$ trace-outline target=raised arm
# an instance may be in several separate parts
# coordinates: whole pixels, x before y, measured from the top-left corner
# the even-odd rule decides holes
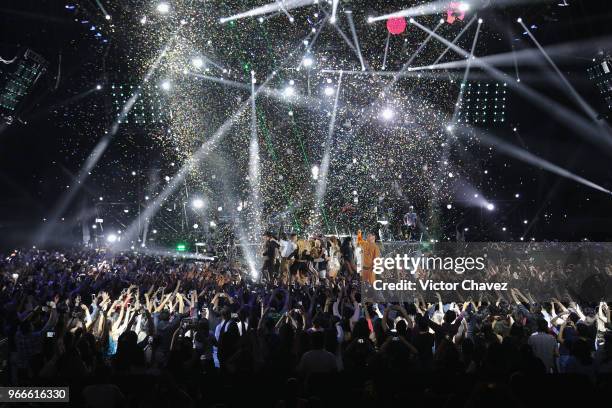
[[[388,306],[387,306],[384,311],[382,321],[382,327],[385,333],[389,331],[388,318],[389,320],[389,313],[392,307]]]

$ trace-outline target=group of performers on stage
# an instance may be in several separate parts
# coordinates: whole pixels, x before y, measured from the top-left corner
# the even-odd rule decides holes
[[[261,276],[264,280],[280,279],[285,282],[290,275],[304,283],[310,280],[333,279],[339,274],[343,276],[348,276],[359,273],[364,281],[373,282],[374,278],[373,269],[374,258],[380,257],[380,249],[376,242],[376,234],[370,232],[364,237],[360,229],[355,238],[351,236],[315,236],[309,239],[299,239],[296,233],[286,234],[281,232],[279,238],[270,232],[265,233],[262,253],[264,261]],[[400,232],[402,240],[411,241],[421,239],[417,236],[418,228],[417,215],[412,205],[403,217]],[[378,222],[382,225],[378,232],[380,240],[390,240],[388,223]]]
[[[268,232],[264,234],[263,255],[263,265],[261,278],[265,280],[279,279],[285,282],[289,276],[303,283],[327,278],[334,279],[339,274],[346,276],[361,273],[362,279],[373,281],[373,268],[374,258],[380,257],[380,249],[376,242],[376,234],[368,233],[364,239],[360,230],[358,232],[355,241],[349,236],[343,237],[341,241],[337,236],[319,236],[308,239],[299,239],[297,234],[281,235],[280,239]]]

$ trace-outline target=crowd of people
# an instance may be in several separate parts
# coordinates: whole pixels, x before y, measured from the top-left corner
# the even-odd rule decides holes
[[[267,233],[260,278],[255,279],[238,264],[203,262],[179,256],[157,256],[134,252],[118,253],[87,249],[14,251],[0,260],[0,333],[4,350],[1,382],[14,385],[70,385],[72,402],[85,407],[232,406],[248,403],[282,407],[395,402],[412,397],[412,401],[453,403],[482,406],[482,401],[495,401],[502,406],[530,406],[531,378],[574,376],[573,389],[586,392],[612,384],[612,323],[608,302],[582,303],[569,297],[539,302],[515,288],[492,299],[476,298],[458,302],[445,301],[439,293],[430,303],[418,296],[407,302],[371,303],[361,296],[360,286],[369,279],[369,258],[381,255],[373,236],[339,241],[336,237],[301,240],[295,235],[277,238]],[[441,388],[439,378],[452,378]]]

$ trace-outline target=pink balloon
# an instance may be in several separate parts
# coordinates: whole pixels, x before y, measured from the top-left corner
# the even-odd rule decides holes
[[[394,18],[389,18],[386,25],[388,30],[391,34],[396,35],[402,34],[405,30],[407,25],[406,20],[404,17],[396,17]]]

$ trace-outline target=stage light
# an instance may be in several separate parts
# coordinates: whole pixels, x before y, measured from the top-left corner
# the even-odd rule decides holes
[[[518,194],[517,192],[515,195],[515,198],[519,198],[520,196],[519,192]]]
[[[440,19],[439,22],[441,24],[442,24],[446,21],[444,19]]]
[[[152,234],[157,234],[157,230],[155,229],[154,228],[152,232],[154,233]]]
[[[330,96],[334,95],[335,91],[333,87],[329,86],[328,86],[324,88],[324,93],[326,96]]]
[[[19,276],[19,274],[18,273],[14,273],[13,272],[12,277],[16,282],[18,280]]]
[[[264,18],[263,17],[259,17],[258,20],[261,24],[262,23],[264,22]]]
[[[222,206],[220,206],[216,209],[220,212],[223,210]]]
[[[111,16],[107,14],[106,16],[105,14],[105,19],[107,20],[111,20]]]
[[[452,125],[448,125],[446,128],[446,129],[448,132],[452,132],[453,131],[453,127]]]
[[[410,18],[409,21],[410,23],[414,23],[415,22],[414,18]]]
[[[449,172],[448,175],[449,178],[453,178],[454,176],[455,175],[451,172]]]
[[[483,23],[483,19],[481,18],[479,18],[478,21],[479,24],[482,24]]]
[[[292,86],[287,86],[283,92],[285,97],[291,97],[295,95],[295,88]]]
[[[117,235],[113,234],[109,234],[106,239],[108,243],[112,243],[116,242],[118,238]]]
[[[330,21],[331,24],[335,24],[337,20],[336,17],[331,17],[329,21]]]
[[[156,10],[161,14],[166,14],[170,11],[170,7],[168,3],[164,2],[162,2],[157,5]]]
[[[495,208],[494,204],[490,203],[486,203],[486,209],[490,211],[493,211]]]
[[[392,119],[394,117],[394,113],[392,109],[388,108],[386,108],[382,111],[382,115],[383,119],[388,120]]]
[[[314,61],[312,57],[308,56],[303,58],[302,62],[305,67],[311,67],[313,65]]]
[[[193,226],[194,229],[198,229],[199,227],[199,226],[196,222]]]
[[[524,224],[528,224],[528,220],[524,220],[523,222]]]
[[[193,200],[192,203],[193,208],[198,209],[200,209],[204,207],[204,202],[202,199],[198,198],[197,198]]]
[[[517,20],[518,23],[522,23],[522,18],[519,17]]]
[[[165,91],[169,91],[171,89],[171,85],[170,81],[166,80],[161,83],[161,88]]]
[[[140,23],[144,25],[145,23],[146,25],[147,19],[147,18],[148,17],[144,16],[140,19]]]
[[[195,68],[199,69],[203,67],[204,66],[204,62],[202,58],[198,57],[192,59],[192,64]]]
[[[450,210],[451,208],[452,210],[452,205],[451,204],[447,204],[446,208]]]
[[[103,87],[99,84],[97,85],[96,86],[96,90],[101,90],[102,88]]]
[[[370,24],[374,22],[374,18],[371,16],[370,15],[367,19],[367,23]]]
[[[506,227],[503,227],[502,230],[503,231],[505,232],[507,229]]]
[[[99,199],[99,201],[103,201],[103,197],[100,196]]]
[[[289,20],[292,24],[295,20],[294,17],[290,17]]]
[[[470,9],[470,5],[468,3],[464,2],[461,2],[459,6],[459,11],[465,12],[469,10]]]
[[[216,223],[214,221],[210,221],[209,226],[214,228],[215,226],[216,228]]]
[[[319,172],[319,167],[317,165],[313,165],[315,166],[312,166],[311,171],[312,178],[315,180],[318,180]]]

